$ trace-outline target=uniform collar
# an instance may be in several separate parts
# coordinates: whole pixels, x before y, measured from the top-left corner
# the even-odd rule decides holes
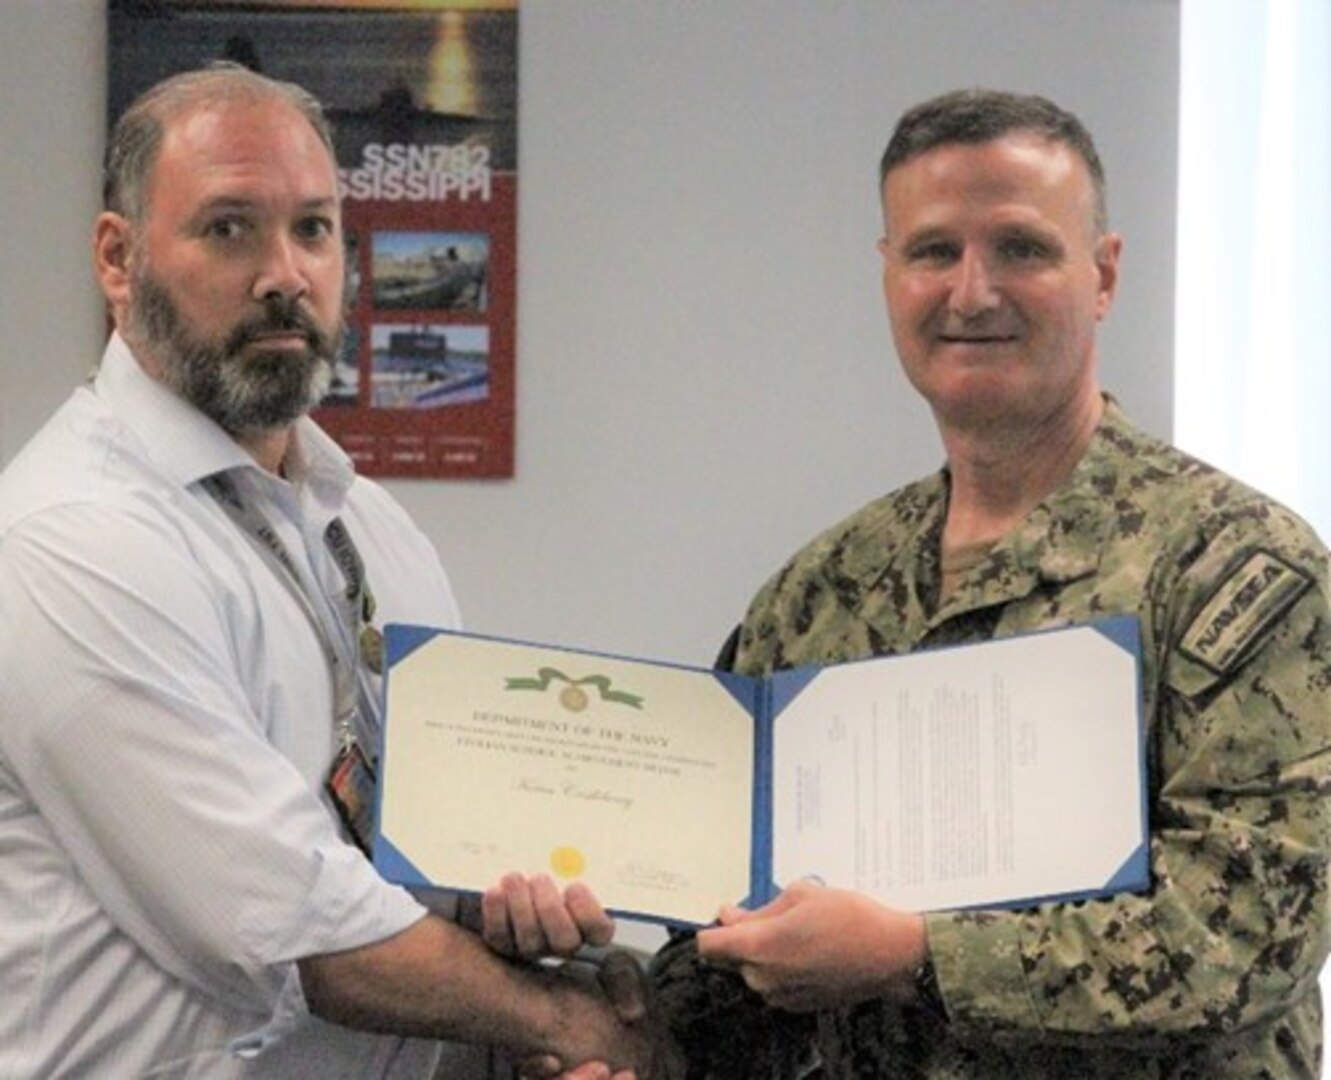
[[[1030,593],[1041,584],[1063,584],[1093,575],[1099,571],[1105,541],[1117,522],[1114,497],[1126,447],[1140,442],[1140,435],[1114,399],[1106,394],[1103,416],[1082,457],[1067,480],[1040,504],[1008,535],[997,542],[985,562],[975,570],[974,584],[959,591],[937,614],[946,619],[966,610],[1008,601]]]

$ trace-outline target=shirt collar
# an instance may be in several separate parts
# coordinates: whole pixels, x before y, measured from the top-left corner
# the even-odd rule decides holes
[[[144,371],[121,335],[113,333],[108,342],[93,386],[96,393],[132,431],[160,471],[187,487],[217,473],[239,469],[259,470],[253,458],[228,433],[202,412]],[[321,503],[339,504],[355,478],[350,458],[307,416],[297,420],[286,464],[291,482],[309,489]]]

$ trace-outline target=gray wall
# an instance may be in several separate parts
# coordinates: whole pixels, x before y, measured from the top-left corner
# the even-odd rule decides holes
[[[1128,238],[1123,287],[1104,336],[1104,380],[1144,425],[1165,435],[1170,430],[1179,11],[1176,0],[530,0],[522,7],[518,459],[514,481],[390,484],[438,544],[473,629],[704,664],[755,588],[798,543],[872,496],[937,465],[941,454],[930,422],[895,368],[878,290],[875,162],[896,115],[918,98],[958,85],[990,84],[1047,93],[1079,113],[1096,134],[1110,174],[1112,218]],[[104,325],[88,258],[102,130],[105,41],[101,0],[0,0],[3,245],[0,266],[6,340],[0,364],[0,461],[7,461],[95,361]]]

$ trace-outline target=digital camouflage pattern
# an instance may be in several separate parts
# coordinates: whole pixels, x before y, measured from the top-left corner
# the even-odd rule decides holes
[[[928,933],[947,1016],[875,1002],[809,1019],[764,1010],[732,975],[700,968],[687,938],[668,945],[653,967],[662,1003],[694,1063],[692,1075],[720,1080],[794,1075],[811,1037],[831,1078],[1134,1078],[1303,1077],[1321,1073],[1321,1006],[1316,980],[1327,950],[1327,861],[1331,836],[1331,660],[1327,552],[1307,524],[1259,493],[1134,428],[1111,400],[1100,428],[1071,479],[974,567],[940,608],[939,543],[949,488],[945,471],[886,496],[820,536],[759,592],[742,627],[736,668],[752,674],[999,637],[1124,613],[1139,616],[1143,636],[1153,880],[1150,893],[1028,909],[929,915]]]

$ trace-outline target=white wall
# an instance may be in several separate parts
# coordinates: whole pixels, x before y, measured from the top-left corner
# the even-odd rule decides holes
[[[805,538],[875,494],[936,466],[940,454],[929,419],[896,371],[877,287],[875,165],[897,113],[920,98],[957,85],[997,85],[1047,93],[1080,114],[1096,135],[1110,175],[1111,217],[1128,238],[1124,284],[1104,340],[1104,380],[1149,429],[1170,431],[1178,26],[1177,0],[645,0],[530,0],[522,6],[518,458],[514,481],[391,484],[438,543],[473,629],[705,664],[757,585]],[[6,351],[0,357],[0,461],[7,461],[96,359],[103,324],[88,261],[90,223],[96,209],[104,88],[104,32],[101,0],[0,0],[3,245],[0,256]]]

